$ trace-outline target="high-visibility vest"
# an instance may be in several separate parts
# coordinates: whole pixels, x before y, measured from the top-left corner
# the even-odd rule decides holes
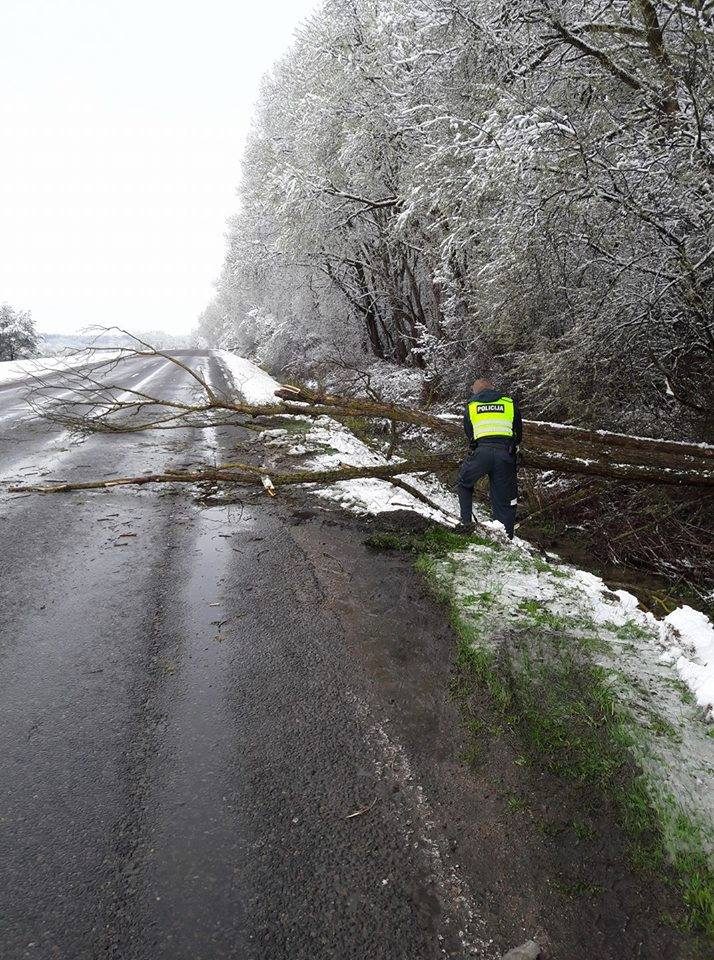
[[[507,396],[503,396],[494,401],[482,401],[474,400],[468,403],[469,418],[472,425],[474,438],[476,440],[492,437],[513,438],[514,403],[513,399]]]

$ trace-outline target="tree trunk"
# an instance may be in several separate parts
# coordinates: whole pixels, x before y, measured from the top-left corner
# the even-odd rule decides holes
[[[669,485],[685,484],[708,487],[714,486],[714,447],[693,443],[659,440],[603,431],[594,431],[566,425],[524,420],[524,442],[521,449],[524,465],[536,469]],[[305,389],[286,388],[275,392],[281,398],[311,404],[313,409],[329,414],[333,410],[353,416],[388,420],[422,426],[448,437],[465,439],[461,421],[438,417],[419,409],[379,403],[367,400],[344,398]],[[456,462],[459,458],[458,448],[454,448],[444,458],[444,465]]]

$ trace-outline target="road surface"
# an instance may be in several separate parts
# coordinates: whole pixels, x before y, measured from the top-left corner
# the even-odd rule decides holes
[[[338,513],[302,493],[247,493],[244,503],[208,508],[190,487],[160,487],[44,496],[7,494],[7,482],[108,477],[227,460],[237,438],[226,429],[73,438],[59,427],[28,417],[22,384],[0,388],[0,951],[1,960],[418,960],[476,957],[492,960],[534,934],[550,945],[548,957],[663,957],[645,942],[657,925],[643,889],[637,927],[629,913],[633,894],[607,862],[600,864],[607,891],[604,906],[569,902],[549,882],[552,857],[535,827],[507,806],[509,777],[523,775],[515,756],[477,775],[463,760],[465,739],[459,713],[448,694],[455,644],[442,612],[403,558],[370,554],[362,542],[370,524]],[[159,357],[124,362],[120,384],[167,397],[189,395],[193,386],[175,365]],[[231,389],[217,358],[199,353],[183,359],[204,369],[216,390]],[[531,792],[547,791],[535,772]]]
[[[47,497],[3,495],[1,507],[0,739],[3,775],[0,787],[0,955],[9,958],[270,958],[462,956],[467,942],[480,950],[485,932],[471,916],[470,898],[430,820],[400,745],[391,741],[384,712],[375,711],[370,670],[354,661],[344,620],[355,616],[349,592],[330,597],[326,583],[345,577],[326,528],[306,534],[306,511],[255,497],[242,507],[200,508],[190,490],[161,489]],[[133,473],[219,459],[230,451],[231,435],[186,430],[159,435],[93,436],[78,443],[58,427],[29,419],[22,385],[0,389],[0,471],[3,481],[82,478]],[[158,357],[123,363],[120,383],[170,397],[192,389],[177,367]],[[408,608],[403,640],[418,645],[421,631],[409,596],[395,597]],[[195,356],[218,388],[227,384],[215,358]]]

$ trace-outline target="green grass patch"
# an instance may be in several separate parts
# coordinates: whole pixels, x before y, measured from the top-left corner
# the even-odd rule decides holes
[[[681,680],[679,678],[673,677],[668,680],[669,685],[679,693],[684,704],[691,706],[696,706],[696,699],[690,688]]]
[[[472,544],[498,551],[503,548],[477,535],[461,536],[437,527],[419,533],[387,532],[373,534],[366,543],[373,550],[396,550],[413,555],[416,568],[425,576],[437,597],[449,605],[449,619],[458,637],[457,666],[451,693],[460,702],[468,731],[468,745],[463,759],[475,770],[482,761],[484,736],[496,730],[510,739],[524,765],[542,769],[582,788],[585,814],[589,808],[611,812],[628,841],[632,866],[648,875],[658,875],[679,885],[688,927],[714,936],[714,876],[705,856],[702,834],[684,815],[673,821],[661,804],[653,801],[648,782],[636,760],[643,735],[618,692],[623,686],[615,670],[607,670],[594,663],[590,654],[608,645],[601,635],[605,629],[629,644],[643,639],[641,629],[635,625],[596,624],[586,617],[556,614],[536,598],[523,599],[515,610],[504,612],[506,625],[497,642],[487,646],[499,624],[493,620],[499,593],[488,589],[455,598],[451,583],[463,562],[458,555]],[[648,718],[653,734],[676,741],[681,733],[670,723],[652,712]],[[593,831],[587,820],[574,819],[570,824],[577,843],[592,839]],[[505,802],[513,813],[522,809],[520,798],[510,794]],[[683,684],[672,681],[685,702],[691,702],[691,693]],[[574,885],[573,896],[595,895],[591,888]],[[493,575],[514,576],[498,562],[492,565]]]
[[[594,839],[596,835],[595,831],[591,823],[579,817],[574,817],[571,823],[572,830],[578,842],[588,841]]]
[[[649,717],[650,726],[655,735],[660,737],[664,737],[676,743],[681,742],[682,736],[680,732],[674,725],[664,718],[657,714],[652,713]]]
[[[487,690],[500,718],[519,738],[529,761],[544,764],[549,771],[582,782],[603,784],[611,781],[622,768],[625,760],[619,737],[609,739],[606,734],[623,722],[605,672],[596,667],[576,663],[573,654],[561,650],[557,659],[552,659],[548,645],[534,633],[526,639],[505,641],[498,652],[475,645],[477,626],[452,612],[451,620],[460,636],[458,662],[460,671],[474,683]]]
[[[315,425],[312,421],[296,417],[290,416],[275,421],[277,428],[284,430],[291,435],[306,435],[311,428]]]
[[[671,862],[687,913],[687,925],[714,937],[714,876],[704,855],[695,851],[703,846],[697,826],[681,815],[674,844],[665,841],[661,816],[650,797],[645,777],[639,772],[630,749],[636,733],[614,693],[608,672],[594,665],[578,662],[574,656],[549,660],[547,645],[533,635],[521,646],[512,642],[499,651],[474,646],[473,630],[460,634],[458,662],[461,680],[452,689],[465,702],[476,688],[488,692],[489,706],[517,741],[529,764],[543,767],[559,777],[597,791],[599,801],[613,805],[619,824],[629,841],[632,866],[649,874],[663,873],[666,863]],[[578,841],[590,836],[587,825],[572,823]],[[452,615],[452,620],[458,631],[461,617]]]
[[[581,880],[572,881],[554,880],[554,887],[564,896],[572,900],[576,900],[586,898],[595,898],[602,895],[602,886]]]
[[[526,799],[519,795],[511,792],[506,795],[506,804],[511,813],[518,813],[526,811],[528,807]]]
[[[618,639],[627,643],[634,644],[649,640],[648,630],[634,623],[628,623],[620,626],[607,624],[603,626],[608,626]]]
[[[422,532],[396,531],[377,532],[366,538],[365,543],[368,548],[377,551],[395,551],[427,556],[430,559],[442,558],[449,554],[462,551],[472,544],[497,548],[492,542],[476,534],[468,535],[457,534],[445,528],[433,527]]]

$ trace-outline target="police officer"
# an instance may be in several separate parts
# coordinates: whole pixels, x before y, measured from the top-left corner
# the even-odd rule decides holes
[[[513,539],[517,501],[517,448],[522,438],[522,418],[516,401],[495,388],[489,379],[477,379],[473,385],[471,397],[466,406],[464,417],[464,428],[470,444],[470,452],[462,464],[457,477],[461,519],[456,531],[469,534],[474,528],[472,516],[474,484],[484,475],[489,475],[490,497],[493,518],[503,524],[509,538]]]

